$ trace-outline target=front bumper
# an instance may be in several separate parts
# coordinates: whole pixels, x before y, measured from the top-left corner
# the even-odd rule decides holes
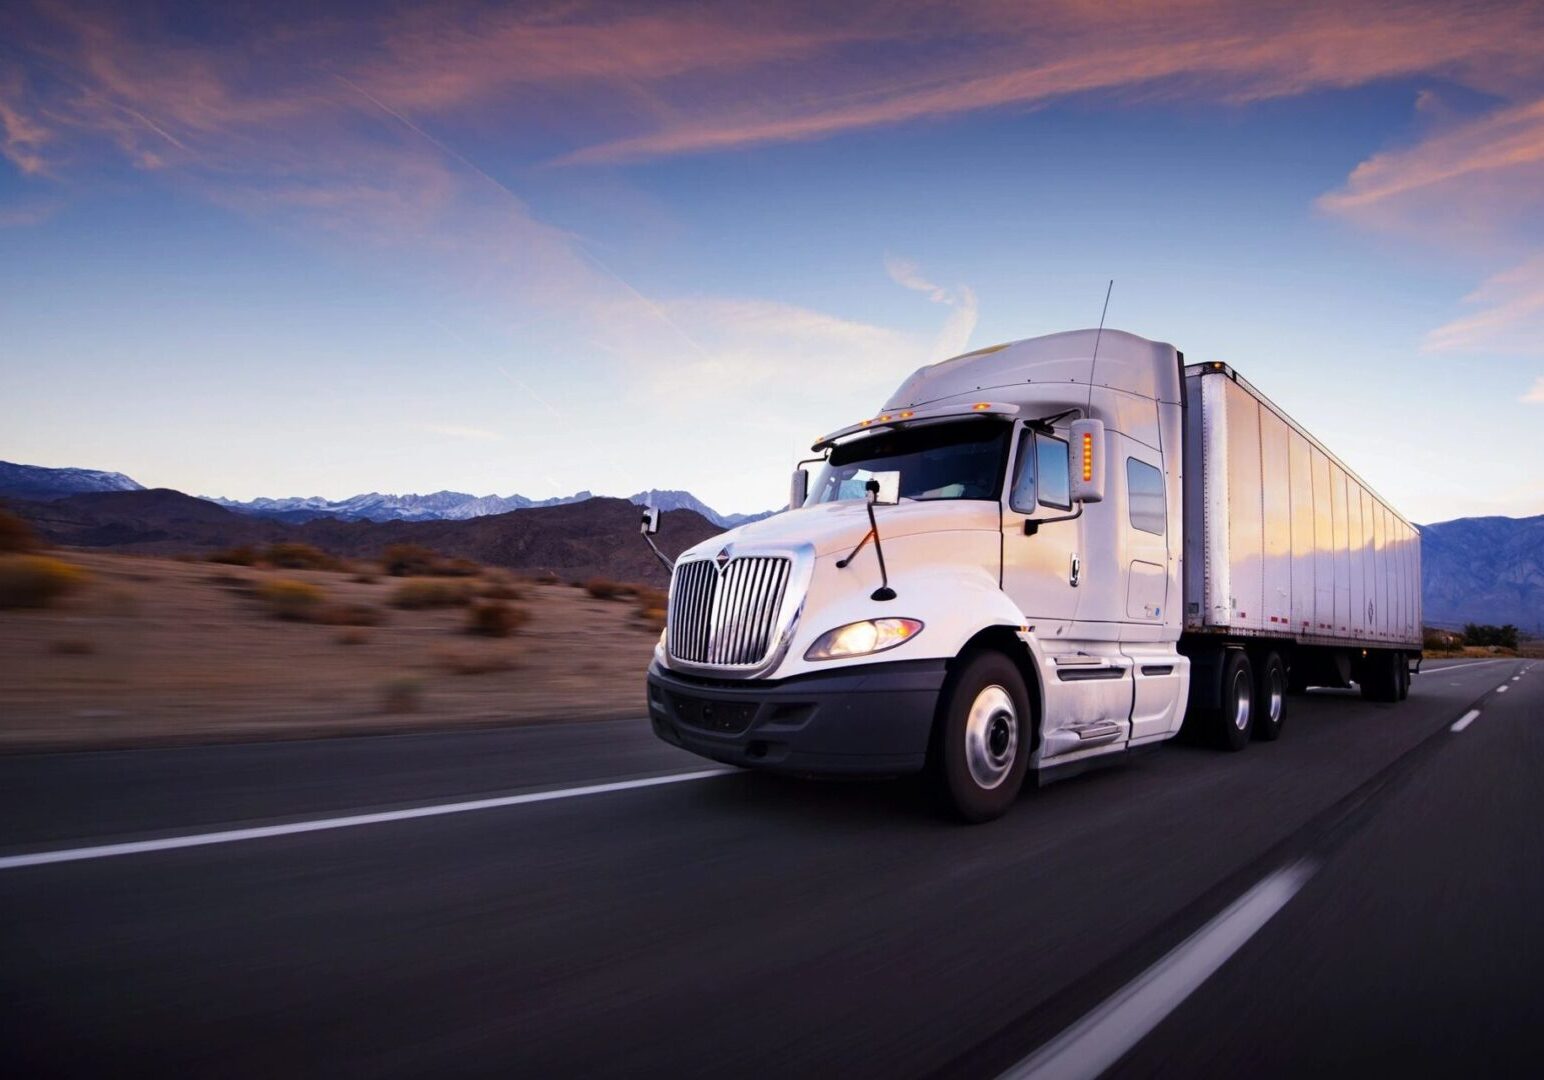
[[[946,671],[943,659],[867,664],[783,679],[734,682],[685,676],[651,664],[648,674],[648,704],[653,729],[661,739],[705,757],[730,764],[799,773],[860,774],[901,774],[919,771],[924,765],[933,722]]]

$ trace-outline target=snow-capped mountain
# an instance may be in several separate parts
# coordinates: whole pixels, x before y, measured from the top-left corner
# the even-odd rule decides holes
[[[49,501],[77,494],[108,491],[128,491],[143,490],[143,486],[122,473],[78,468],[50,468],[0,462],[0,496],[33,501]]]
[[[244,501],[209,496],[209,500],[234,511],[295,521],[327,516],[353,520],[394,521],[464,520],[529,508],[573,504],[595,497],[587,490],[569,496],[535,500],[519,494],[477,496],[463,492],[441,491],[426,495],[369,493],[334,501],[319,497],[260,498]],[[630,496],[631,503],[658,507],[662,510],[690,509],[725,529],[772,513],[723,515],[707,506],[687,491],[653,489]]]

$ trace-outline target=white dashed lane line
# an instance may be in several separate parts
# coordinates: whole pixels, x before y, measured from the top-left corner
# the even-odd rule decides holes
[[[1480,716],[1480,710],[1471,710],[1450,726],[1452,732],[1461,732],[1471,724],[1474,720]]]
[[[694,781],[733,773],[731,769],[706,770],[475,800],[264,826],[39,852],[0,857],[0,870],[211,845],[394,822],[493,809]]]

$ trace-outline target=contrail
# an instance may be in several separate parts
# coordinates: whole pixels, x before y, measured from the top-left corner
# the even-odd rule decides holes
[[[334,77],[442,152],[457,161],[505,195],[516,201],[523,210],[528,205],[517,193],[459,152],[441,141],[416,124],[406,115],[388,105],[343,75],[334,73]],[[567,238],[575,251],[634,297],[662,322],[682,338],[693,350],[706,359],[712,358],[708,351],[680,326],[656,303],[583,246],[571,233]]]

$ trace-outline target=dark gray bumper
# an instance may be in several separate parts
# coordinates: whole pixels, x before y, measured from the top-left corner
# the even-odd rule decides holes
[[[939,694],[946,674],[944,660],[871,664],[777,680],[720,681],[691,678],[651,665],[648,674],[649,712],[655,733],[664,740],[705,757],[730,764],[792,772],[846,774],[902,774],[923,768]]]

